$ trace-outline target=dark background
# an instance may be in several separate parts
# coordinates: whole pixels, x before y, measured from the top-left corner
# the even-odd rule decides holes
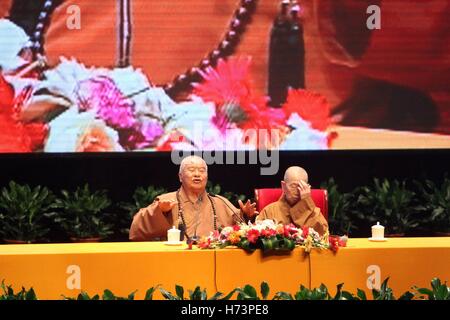
[[[209,179],[222,187],[222,191],[231,191],[244,194],[249,197],[253,196],[253,189],[257,187],[278,187],[286,168],[292,165],[300,165],[308,171],[310,182],[313,188],[318,188],[322,182],[334,177],[341,191],[350,191],[355,187],[370,183],[374,177],[394,179],[421,179],[428,178],[438,183],[448,170],[450,162],[450,149],[440,149],[438,150],[389,150],[284,152],[280,152],[280,166],[278,174],[273,176],[260,176],[260,165],[244,165],[232,164],[222,165],[214,164],[209,166]],[[131,200],[134,189],[139,186],[155,185],[173,190],[179,186],[178,175],[178,166],[173,164],[169,153],[137,153],[71,154],[4,154],[0,156],[0,165],[2,169],[0,185],[5,187],[10,180],[31,185],[44,185],[56,192],[63,188],[73,189],[87,182],[94,189],[107,189],[114,202]]]

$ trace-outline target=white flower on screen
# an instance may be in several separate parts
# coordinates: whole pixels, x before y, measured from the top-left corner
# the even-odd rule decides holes
[[[292,113],[290,117],[287,122],[288,125],[294,128],[292,132],[287,136],[285,140],[280,146],[280,150],[321,150],[328,149],[328,133],[324,132],[311,128],[310,124],[304,120],[296,113]]]
[[[206,103],[202,100],[193,96],[193,100],[188,102],[181,103],[171,106],[166,105],[164,114],[170,115],[173,119],[166,128],[166,130],[177,129],[187,138],[188,142],[176,142],[172,144],[172,148],[176,150],[192,151],[199,150],[207,151],[244,150],[255,150],[254,145],[244,144],[244,132],[240,129],[234,126],[224,131],[219,129],[212,121],[216,111],[215,104],[210,102]]]
[[[74,59],[67,59],[61,56],[60,63],[54,68],[44,72],[45,78],[40,84],[38,89],[45,89],[54,94],[62,96],[70,100],[74,105],[77,100],[76,93],[79,82],[87,80],[96,74],[105,74],[107,69],[98,69],[96,70],[92,68],[89,69]]]
[[[79,113],[75,108],[71,108],[50,122],[50,129],[49,136],[44,148],[44,152],[88,152],[117,151],[124,151],[119,142],[119,138],[117,132],[108,126],[101,120],[96,118],[96,114],[92,111],[83,112]]]
[[[5,71],[12,71],[25,64],[28,62],[19,56],[20,51],[26,46],[29,40],[28,36],[23,29],[7,19],[0,19],[0,67]]]
[[[146,75],[138,68],[134,69],[132,66],[125,68],[115,68],[110,72],[110,76],[121,92],[125,97],[129,97],[133,100],[135,107],[135,112],[138,117],[142,116],[151,115],[159,118],[163,117],[163,108],[167,105],[174,105],[176,104],[165,92],[162,88],[152,86]]]

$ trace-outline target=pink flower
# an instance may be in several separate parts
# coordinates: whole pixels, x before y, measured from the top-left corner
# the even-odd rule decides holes
[[[132,100],[125,97],[117,87],[113,80],[105,76],[99,76],[79,82],[77,90],[78,100],[78,106],[81,111],[91,110],[95,110],[98,116],[105,121],[107,125],[117,129],[124,129],[133,127],[136,122],[134,115]]]
[[[234,231],[239,231],[240,230],[240,226],[238,225],[234,225],[233,228]]]
[[[214,239],[218,239],[220,235],[220,232],[218,230],[214,230],[212,234],[212,236]]]
[[[194,84],[193,94],[199,96],[206,102],[213,102],[216,106],[216,114],[212,121],[218,129],[224,131],[233,124],[244,130],[249,129],[264,129],[268,130],[282,126],[286,120],[283,112],[268,107],[268,97],[253,93],[252,82],[249,72],[251,61],[251,57],[232,57],[227,60],[220,59],[215,68],[209,68],[201,74],[204,80],[200,83]]]
[[[261,236],[268,238],[269,238],[276,235],[276,230],[270,229],[263,229],[261,232]]]
[[[194,94],[200,97],[205,101],[209,102],[210,101],[215,103],[216,105],[221,106],[228,102],[233,101],[240,102],[251,96],[251,81],[249,75],[249,67],[251,63],[251,57],[241,57],[239,58],[231,58],[227,60],[219,59],[216,67],[214,68],[209,67],[205,72],[199,72],[203,78],[202,83],[194,84]]]
[[[137,123],[131,128],[127,130],[122,130],[121,139],[121,144],[125,146],[126,148],[131,150],[136,149],[141,149],[146,147],[153,146],[159,137],[160,138],[164,133],[164,130],[161,124],[156,120],[151,120],[141,124]]]
[[[247,233],[247,238],[251,244],[252,242],[254,245],[257,241],[260,235],[260,232],[258,230],[254,229],[250,229]]]
[[[289,237],[291,233],[290,234],[291,226],[289,225],[284,225],[284,230],[283,234],[285,237]]]

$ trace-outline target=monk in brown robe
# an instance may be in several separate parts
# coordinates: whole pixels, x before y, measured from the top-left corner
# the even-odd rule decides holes
[[[298,227],[312,227],[322,236],[328,228],[328,224],[324,217],[321,213],[320,208],[316,207],[311,197],[311,187],[308,183],[308,173],[301,167],[294,166],[288,168],[285,173],[284,179],[281,183],[283,194],[278,201],[270,204],[265,207],[258,216],[257,220],[271,219],[278,223],[287,224],[292,223]]]
[[[149,206],[140,210],[135,214],[130,230],[129,239],[133,241],[146,241],[156,239],[165,239],[167,235],[167,230],[175,226],[180,228],[187,240],[195,241],[202,236],[207,236],[213,231],[220,227],[231,226],[239,222],[245,222],[245,219],[250,219],[257,214],[255,210],[256,204],[248,201],[244,204],[239,200],[240,210],[232,205],[227,199],[218,195],[208,194],[205,189],[208,178],[206,161],[197,156],[188,156],[181,161],[179,175],[181,186],[178,191],[161,195]]]

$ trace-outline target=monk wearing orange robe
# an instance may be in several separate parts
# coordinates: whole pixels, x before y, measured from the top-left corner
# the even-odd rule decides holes
[[[246,218],[250,219],[256,215],[255,204],[248,201],[244,204],[239,199],[240,210],[232,205],[227,199],[217,195],[208,194],[205,189],[208,178],[207,171],[207,166],[204,160],[197,156],[190,156],[183,159],[180,165],[179,175],[181,186],[178,191],[161,195],[149,206],[140,210],[135,215],[130,230],[129,238],[133,241],[143,241],[157,239],[165,239],[167,235],[167,230],[174,226],[179,227],[187,239],[195,241],[202,236],[207,236],[213,231],[220,227],[231,226],[239,222],[244,222]]]
[[[258,216],[257,220],[271,219],[278,223],[287,224],[292,223],[298,227],[311,227],[322,236],[328,228],[328,224],[324,217],[321,213],[320,208],[316,207],[311,197],[311,187],[308,183],[308,177],[307,173],[303,168],[294,166],[287,169],[284,176],[284,180],[281,183],[283,194],[278,201],[270,204],[265,207]]]

